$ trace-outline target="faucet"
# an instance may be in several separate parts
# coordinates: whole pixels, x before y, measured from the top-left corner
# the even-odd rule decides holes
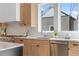
[[[26,33],[25,37],[26,35],[26,37],[29,36],[29,30],[27,30]]]
[[[66,34],[65,39],[70,39],[70,35],[68,34]]]

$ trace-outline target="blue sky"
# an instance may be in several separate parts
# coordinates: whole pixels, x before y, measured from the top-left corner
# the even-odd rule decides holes
[[[77,3],[62,3],[61,6],[61,10],[68,14],[71,15],[76,18],[78,13],[77,12],[77,7],[78,9]],[[72,14],[70,14],[70,13],[71,13]]]
[[[77,3],[61,3],[60,7],[61,5],[61,10],[68,14],[70,14],[71,11],[71,15],[76,18],[77,14],[77,6],[78,8]],[[41,6],[42,10],[42,12],[43,10],[45,14],[49,9],[50,8],[55,6],[53,4],[55,3],[51,4],[53,3],[46,3],[48,4],[44,4]]]

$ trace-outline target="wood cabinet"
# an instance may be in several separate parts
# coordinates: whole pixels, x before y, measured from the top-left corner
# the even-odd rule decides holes
[[[76,41],[72,42],[69,42],[69,56],[79,56],[79,42],[74,42]]]
[[[50,40],[36,39],[27,39],[17,38],[19,39],[15,39],[15,42],[19,43],[24,44],[23,51],[23,56],[69,56],[67,55],[72,56],[79,56],[79,51],[78,53],[79,49],[79,42],[73,41],[68,41],[70,42],[66,41],[58,41],[52,40],[48,41]]]
[[[49,56],[50,54],[50,50],[49,41],[47,40],[31,40],[32,45],[31,46],[31,51],[30,51],[32,56]]]
[[[31,56],[30,52],[31,50],[31,41],[28,39],[24,39],[26,40],[23,40],[24,45],[23,52],[23,56]]]
[[[0,27],[1,33],[0,31],[0,36],[4,36],[7,35],[7,32],[6,32],[8,25],[7,23],[0,23]]]
[[[6,23],[0,23],[0,28],[4,29],[8,27],[8,24]]]
[[[50,44],[51,49],[49,50],[51,51],[50,54],[52,56],[58,56],[58,50],[57,45],[52,43],[53,44]]]
[[[21,3],[20,6],[20,19],[22,24],[28,26],[34,26],[32,27],[36,26],[37,14],[38,14],[38,10],[37,6],[38,8],[37,4],[33,3]]]
[[[50,52],[51,50],[50,55],[53,56],[68,56],[68,42],[64,41],[57,41],[51,40],[50,43]]]
[[[23,49],[23,56],[30,56],[30,40],[26,39],[17,38],[19,39],[15,39],[16,44],[17,43],[24,44]]]
[[[34,39],[15,39],[15,42],[24,44],[23,51],[23,56],[49,56],[50,54],[50,48],[49,41],[47,40]]]
[[[24,44],[23,39],[14,39],[16,43]]]

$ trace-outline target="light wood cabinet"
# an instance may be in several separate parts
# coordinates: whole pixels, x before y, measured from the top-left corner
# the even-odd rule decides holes
[[[17,43],[24,44],[23,49],[23,56],[30,56],[30,51],[29,53],[30,49],[30,40],[26,39],[22,39],[18,38],[20,39],[15,39],[16,44]]]
[[[6,32],[8,25],[7,23],[0,23],[0,27],[1,33],[0,31],[0,36],[4,36],[7,35],[7,32]]]
[[[31,47],[31,51],[30,51],[32,56],[49,56],[50,54],[50,50],[49,41],[47,40],[33,40],[31,41],[32,43]]]
[[[31,41],[28,39],[24,39],[23,41],[24,45],[23,52],[23,56],[32,56],[30,55],[31,47]]]
[[[21,3],[20,6],[20,18],[21,22],[23,25],[35,27],[36,25],[37,16],[38,12],[37,14],[38,11],[37,4],[33,3]]]
[[[79,56],[79,42],[74,42],[76,41],[72,42],[69,42],[69,56]]]
[[[49,41],[48,40],[44,40],[36,39],[38,40],[34,39],[15,39],[15,42],[24,44],[23,51],[23,56],[49,56],[50,54],[50,48]]]
[[[8,27],[8,24],[6,23],[0,23],[0,28],[4,29]]]
[[[50,48],[50,52],[51,56],[58,56],[58,49],[57,44],[50,44],[51,50]]]
[[[24,44],[23,41],[23,39],[14,39],[16,43]]]
[[[50,55],[53,56],[67,56],[68,54],[68,42],[64,41],[57,41],[51,40],[50,43]]]
[[[15,39],[15,42],[19,43],[24,44],[23,51],[23,56],[69,56],[67,55],[72,56],[79,56],[79,51],[78,53],[79,49],[79,42],[71,41],[67,42],[69,41],[56,41],[52,40],[48,41],[50,40],[36,39],[22,39],[18,38],[20,39]]]

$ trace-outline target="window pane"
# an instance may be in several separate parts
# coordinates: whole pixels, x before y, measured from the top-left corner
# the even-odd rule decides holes
[[[53,21],[54,17],[53,19],[54,13],[54,4],[52,3],[44,3],[39,5],[41,5],[41,17],[42,23],[41,21],[42,27],[42,31],[53,31],[54,29],[53,25],[54,25]]]
[[[61,3],[61,30],[64,31],[74,31],[78,30],[78,20],[77,22],[78,18],[78,13],[77,9],[78,7],[77,3]]]

